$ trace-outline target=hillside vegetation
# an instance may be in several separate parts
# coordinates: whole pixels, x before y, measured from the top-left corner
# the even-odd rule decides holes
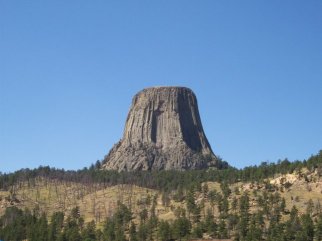
[[[79,171],[66,171],[43,167],[33,170],[24,169],[11,174],[1,174],[0,179],[0,239],[7,240],[106,240],[186,240],[193,238],[227,238],[238,240],[322,240],[322,151],[304,161],[291,162],[284,160],[277,163],[263,163],[259,166],[248,167],[241,170],[229,168],[223,170],[140,172],[118,172],[100,170],[100,162]]]

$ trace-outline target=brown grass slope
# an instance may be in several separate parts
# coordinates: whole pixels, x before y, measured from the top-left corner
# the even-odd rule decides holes
[[[53,212],[61,211],[68,215],[72,208],[79,206],[81,214],[87,222],[94,220],[98,225],[102,224],[106,217],[112,216],[116,209],[117,203],[121,202],[130,207],[134,217],[134,221],[138,222],[140,212],[145,208],[149,210],[154,197],[156,201],[156,211],[158,218],[166,220],[174,220],[177,208],[186,208],[185,201],[175,201],[173,197],[174,193],[169,195],[170,201],[165,203],[162,194],[158,190],[154,190],[131,185],[119,185],[106,187],[92,184],[87,185],[69,182],[62,182],[58,180],[50,180],[38,178],[28,183],[25,182],[17,184],[8,191],[0,190],[0,217],[7,207],[14,206],[23,209],[27,208],[32,209],[37,208],[42,212],[46,212],[50,217]],[[235,196],[237,199],[246,191],[249,193],[251,202],[251,210],[256,210],[257,206],[256,197],[263,192],[279,193],[286,200],[286,207],[289,211],[294,204],[298,208],[300,213],[304,213],[310,200],[312,200],[315,206],[322,202],[322,179],[315,173],[309,173],[306,169],[300,172],[278,176],[266,181],[271,184],[267,191],[267,185],[252,183],[236,183],[229,186],[232,191],[228,201],[231,203]],[[204,207],[201,213],[202,217],[211,206],[209,199],[200,192],[196,192],[196,200],[197,204],[204,203]],[[219,183],[208,182],[209,191],[214,190],[221,192]],[[218,210],[214,208],[214,215],[218,217]]]

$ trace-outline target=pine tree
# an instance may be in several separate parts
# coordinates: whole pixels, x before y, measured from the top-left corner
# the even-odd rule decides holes
[[[239,204],[240,219],[238,225],[239,238],[240,236],[242,240],[243,239],[247,236],[248,229],[249,227],[249,223],[250,215],[249,210],[250,206],[248,193],[246,192],[241,196]]]
[[[309,199],[309,200],[306,207],[306,213],[310,215],[311,216],[312,216],[314,209],[314,203],[312,199]]]
[[[218,238],[223,239],[229,238],[228,237],[228,232],[225,221],[224,219],[221,219],[218,225]]]
[[[202,189],[203,197],[206,198],[208,197],[209,188],[207,183],[205,183],[202,187]]]
[[[296,236],[299,231],[301,231],[301,224],[298,215],[298,211],[296,207],[294,205],[290,213],[290,218],[285,224],[285,239],[288,240],[295,240]]]
[[[126,241],[125,233],[123,228],[119,226],[116,226],[115,233],[115,241]]]
[[[231,207],[232,211],[236,212],[238,204],[238,199],[235,197],[234,197],[231,203]]]
[[[204,228],[208,235],[212,236],[210,237],[214,237],[216,236],[217,226],[217,225],[214,220],[214,217],[211,210],[209,209],[208,208],[207,213],[205,217],[204,224]]]
[[[290,240],[286,238],[286,235],[284,235],[284,224],[279,224],[274,221],[276,220],[271,220],[268,228],[267,235],[267,240],[270,241],[279,241]]]
[[[193,188],[191,188],[188,192],[186,196],[186,200],[185,198],[186,203],[186,207],[188,212],[189,217],[189,219],[191,215],[191,213],[192,215],[196,208],[195,197],[195,193]]]
[[[285,212],[286,204],[285,198],[282,198],[281,202],[280,203],[280,210],[283,214]]]
[[[217,192],[214,190],[213,190],[209,192],[208,195],[208,199],[210,203],[212,210],[213,214],[214,213],[214,209],[217,197]]]
[[[157,232],[158,240],[162,241],[166,241],[170,240],[171,236],[171,232],[169,223],[166,221],[161,220],[158,225],[158,230]]]
[[[258,241],[262,240],[262,231],[261,222],[262,221],[258,222],[259,220],[257,216],[257,214],[253,214],[255,215],[252,215],[249,227],[249,229],[246,236],[246,240],[251,241],[255,240]]]
[[[192,238],[202,238],[203,236],[203,227],[202,223],[198,223],[192,230],[192,235],[191,233]]]
[[[315,228],[315,237],[317,241],[322,241],[322,215],[319,215]]]
[[[132,221],[130,226],[129,233],[129,241],[137,241],[137,236],[136,227],[134,223]]]
[[[82,232],[82,237],[84,240],[85,241],[95,241],[96,239],[96,226],[94,221],[92,221],[88,223],[87,224],[85,228]]]
[[[227,182],[221,182],[220,187],[222,191],[224,198],[228,198],[230,196],[231,192],[231,191]]]
[[[47,217],[45,213],[43,213],[39,219],[37,223],[37,227],[36,227],[38,235],[37,239],[34,240],[44,241],[47,241],[48,239],[48,224]]]
[[[141,223],[145,223],[146,219],[147,221],[148,215],[148,211],[145,207],[139,214],[140,220]]]
[[[115,224],[114,220],[113,220],[109,218],[107,218],[105,222],[103,232],[103,236],[105,241],[114,241],[115,239]]]
[[[140,223],[139,228],[138,226],[137,238],[138,236],[138,241],[144,241],[148,240],[148,228],[146,224],[144,223]]]
[[[116,212],[113,217],[113,218],[115,221],[116,226],[121,227],[124,229],[127,227],[132,219],[132,213],[130,209],[125,205],[120,202],[118,202],[118,207]]]
[[[299,236],[300,238],[301,236],[301,240],[312,241],[313,241],[314,235],[314,225],[313,221],[310,216],[309,214],[305,214],[300,217],[301,226],[301,231],[299,232]],[[299,238],[297,239],[300,240]]]
[[[173,230],[174,238],[181,240],[185,237],[189,235],[191,230],[191,224],[189,220],[185,217],[180,217],[174,221],[173,226]]]
[[[62,212],[56,212],[54,213],[53,213],[49,227],[49,235],[48,240],[51,241],[56,241],[58,238],[62,230],[63,226],[64,217],[64,213]]]

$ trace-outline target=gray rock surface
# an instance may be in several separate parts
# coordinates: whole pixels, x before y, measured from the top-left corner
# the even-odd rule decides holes
[[[127,118],[123,137],[110,151],[103,161],[103,168],[121,171],[126,170],[130,171],[139,170],[168,170],[201,169],[213,166],[215,167],[219,165],[219,161],[213,153],[203,130],[199,114],[196,96],[190,89],[183,87],[156,87],[144,89],[134,96],[130,110]]]

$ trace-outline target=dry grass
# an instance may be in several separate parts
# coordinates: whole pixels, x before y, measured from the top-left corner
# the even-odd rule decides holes
[[[14,205],[22,209],[26,208],[33,209],[39,206],[40,212],[46,212],[50,217],[54,211],[61,211],[67,214],[75,207],[78,206],[82,215],[86,222],[93,220],[95,220],[99,223],[105,220],[106,217],[110,216],[115,212],[118,202],[121,202],[130,207],[135,217],[145,206],[144,201],[149,198],[152,200],[155,195],[158,195],[158,191],[131,185],[118,185],[104,188],[99,186],[87,185],[83,185],[78,183],[51,181],[38,179],[33,187],[29,186],[25,183],[16,188],[16,198],[20,201],[12,203],[5,201],[5,197],[9,197],[10,193],[7,191],[0,191],[0,215],[2,215],[6,207]],[[156,210],[159,212],[165,214],[165,217],[172,217],[169,208],[163,207],[159,196]]]
[[[145,208],[151,208],[144,202],[148,199],[152,200],[155,195],[158,195],[156,209],[157,215],[160,219],[169,220],[175,219],[174,210],[180,207],[185,209],[185,202],[176,202],[172,199],[168,208],[162,204],[161,195],[157,190],[148,189],[132,185],[119,185],[108,187],[104,187],[97,185],[85,185],[77,183],[67,182],[62,182],[53,180],[37,179],[33,185],[28,185],[28,183],[23,183],[15,187],[16,198],[19,202],[9,202],[5,197],[10,197],[10,192],[0,190],[0,215],[2,215],[6,207],[14,205],[22,209],[26,208],[33,209],[38,206],[41,211],[45,211],[50,217],[53,212],[62,211],[68,215],[72,208],[78,206],[82,215],[87,223],[94,219],[100,226],[105,219],[110,216],[115,212],[117,204],[119,201],[130,207],[136,219],[133,221],[138,222],[139,212]],[[291,209],[295,204],[301,213],[305,212],[307,203],[311,198],[315,203],[319,201],[322,205],[322,180],[315,178],[309,183],[298,177],[289,189],[285,189],[278,187],[283,191],[280,191],[281,196],[285,198],[287,209]],[[264,188],[259,188],[247,183],[236,183],[231,186],[232,194],[230,200],[234,197],[239,198],[243,192],[248,191],[250,195],[251,202],[255,203],[255,197],[253,192],[255,188],[260,195]],[[220,193],[220,183],[208,182],[209,191],[214,190]],[[207,199],[203,200],[203,196],[200,192],[196,197],[198,203],[205,201],[205,210],[211,207]],[[216,206],[214,209],[214,215],[218,217],[218,211]],[[235,189],[239,190],[240,194],[235,194]],[[253,206],[251,210],[256,210],[257,206]]]

